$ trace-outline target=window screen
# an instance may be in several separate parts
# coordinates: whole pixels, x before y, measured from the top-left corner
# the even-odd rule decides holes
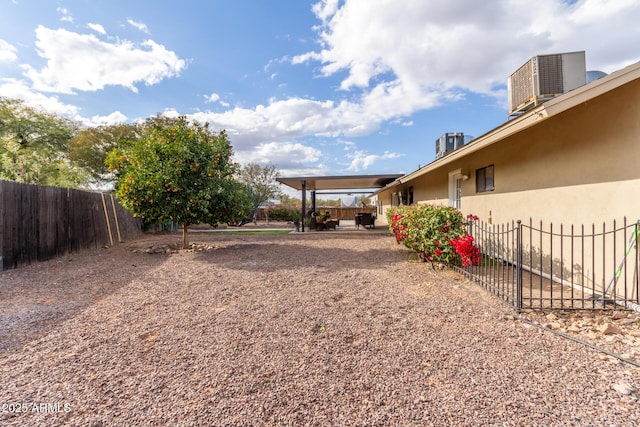
[[[476,193],[485,192],[494,190],[494,164],[486,167],[476,170]]]

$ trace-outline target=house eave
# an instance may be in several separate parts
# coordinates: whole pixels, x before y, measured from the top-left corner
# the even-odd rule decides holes
[[[415,171],[401,177],[372,194],[376,195],[413,180],[456,161],[472,153],[476,152],[536,125],[547,119],[558,115],[574,107],[621,86],[634,80],[640,78],[640,61],[602,78],[568,92],[537,106],[518,117],[511,120],[478,137],[447,155],[428,164]]]

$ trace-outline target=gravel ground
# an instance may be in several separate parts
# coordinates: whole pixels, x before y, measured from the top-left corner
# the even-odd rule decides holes
[[[352,233],[329,232],[283,235],[193,234],[196,250],[157,254],[144,253],[147,248],[181,240],[177,234],[149,236],[110,248],[84,252],[0,274],[0,426],[220,425],[396,425],[400,426],[451,425],[532,425],[631,426],[640,424],[640,369],[546,330],[517,320],[495,300],[453,273],[433,271],[429,265],[412,261],[409,252],[384,233]],[[594,341],[633,358],[639,355],[629,334],[638,328],[633,315],[623,316],[618,338],[590,336]],[[533,313],[529,318],[560,325],[563,316]],[[618,322],[608,313],[589,317],[596,321]]]

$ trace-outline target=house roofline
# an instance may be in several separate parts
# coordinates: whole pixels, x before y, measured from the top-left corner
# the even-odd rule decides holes
[[[501,125],[478,137],[447,155],[395,180],[384,187],[379,189],[372,194],[373,196],[412,180],[462,158],[467,155],[494,144],[510,136],[523,131],[549,118],[560,114],[576,106],[639,78],[640,78],[640,62],[637,62],[622,69],[545,102],[537,106],[518,117],[508,121]]]

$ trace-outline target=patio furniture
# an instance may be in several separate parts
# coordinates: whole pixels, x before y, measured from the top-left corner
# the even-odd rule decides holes
[[[336,228],[339,224],[339,219],[332,219],[323,221],[321,217],[311,217],[310,222],[310,229],[314,229],[317,231],[322,231],[330,229],[336,230]]]
[[[318,218],[314,216],[313,215],[310,219],[309,226],[310,229],[314,229],[318,231],[324,230],[324,223],[321,218]]]
[[[337,227],[338,223],[336,220],[329,220],[324,222],[324,229],[327,230],[331,229],[336,230],[336,225]]]
[[[359,213],[355,215],[355,224],[358,230],[360,225],[364,226],[366,228],[375,228],[375,216],[371,213]]]

